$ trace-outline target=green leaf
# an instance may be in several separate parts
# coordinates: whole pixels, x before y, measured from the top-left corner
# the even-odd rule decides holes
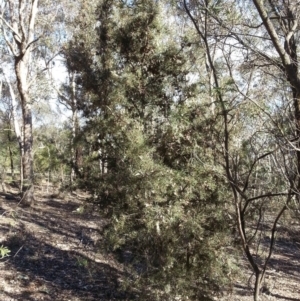
[[[4,258],[5,257],[9,256],[9,254],[11,251],[6,247],[3,246],[3,244],[0,248],[0,259]]]

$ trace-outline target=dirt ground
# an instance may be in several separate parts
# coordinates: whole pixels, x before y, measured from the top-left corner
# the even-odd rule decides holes
[[[35,204],[32,208],[24,208],[17,206],[20,199],[9,193],[1,193],[0,197],[2,201],[0,215],[0,244],[8,247],[11,251],[10,256],[1,260],[0,265],[1,274],[0,279],[0,301],[29,300],[85,301],[94,300],[126,300],[127,296],[120,287],[119,281],[123,276],[122,268],[112,257],[101,252],[101,232],[105,223],[96,210],[88,212],[82,212],[82,197],[76,194],[69,195],[63,199],[58,199],[47,195],[38,197]]]
[[[290,217],[283,217],[278,226],[276,236],[276,241],[272,256],[267,269],[264,285],[262,287],[261,301],[269,300],[273,301],[277,300],[300,301],[300,230],[299,221],[291,220]],[[215,299],[222,301],[253,301],[254,276],[245,257],[241,256],[237,263],[240,270],[240,274],[239,278],[234,278],[232,291],[226,294],[224,297]],[[269,251],[270,239],[269,235],[271,223],[274,219],[266,222],[267,230],[262,232],[261,242],[259,251],[260,257],[255,258],[257,262],[264,263]]]
[[[8,247],[11,251],[10,256],[0,260],[0,301],[7,301],[33,301],[37,300],[78,301],[139,300],[129,292],[124,292],[120,284],[126,276],[121,264],[116,261],[113,256],[103,252],[103,246],[102,233],[105,222],[95,208],[82,210],[82,201],[86,196],[81,193],[74,193],[62,198],[45,194],[40,190],[34,207],[26,208],[18,207],[19,197],[9,192],[0,194],[0,245]],[[267,274],[267,288],[261,300],[282,300],[293,301],[300,300],[300,245],[299,232],[294,232],[292,239],[279,239]],[[231,291],[215,299],[222,301],[253,301],[252,292],[248,280],[251,275],[248,271],[245,260],[242,256],[237,264],[246,271],[240,279],[234,279],[234,284]],[[286,237],[285,229],[282,229],[282,237]]]

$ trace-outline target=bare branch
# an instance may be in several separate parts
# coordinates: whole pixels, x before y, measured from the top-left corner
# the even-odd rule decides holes
[[[286,193],[282,192],[284,193],[270,193],[264,194],[251,198],[248,199],[249,202],[260,199],[268,197],[284,196],[295,195],[297,194],[293,192],[284,192]]]
[[[13,43],[10,42],[8,37],[7,36],[7,35],[4,28],[2,26],[2,30],[4,38],[4,39],[8,47],[12,54],[16,57],[18,56],[18,52],[16,51],[14,46]]]
[[[18,39],[20,41],[22,40],[20,34],[6,21],[1,15],[0,18],[5,24],[12,32]]]
[[[271,232],[271,240],[269,248],[269,252],[268,256],[265,261],[264,265],[262,269],[262,280],[264,279],[265,271],[266,273],[267,266],[272,255],[273,250],[274,248],[275,240],[275,236],[278,222],[285,211],[288,207],[288,204],[291,198],[291,194],[289,194],[288,197],[288,199],[286,203],[279,212],[273,224],[273,226]]]
[[[30,12],[29,22],[28,35],[28,41],[33,40],[34,40],[34,32],[35,20],[37,13],[38,7],[38,0],[33,0]]]
[[[19,24],[21,29],[22,35],[22,40],[23,42],[26,41],[26,32],[24,22],[24,18],[25,20],[26,14],[24,13],[25,5],[24,0],[19,0]]]

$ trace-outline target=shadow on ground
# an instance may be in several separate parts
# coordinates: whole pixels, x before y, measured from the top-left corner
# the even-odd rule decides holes
[[[133,300],[133,294],[123,291],[119,284],[119,279],[125,275],[103,257],[99,256],[99,243],[101,243],[101,218],[93,213],[79,215],[73,212],[81,203],[70,201],[63,201],[51,199],[40,199],[33,208],[22,209],[17,207],[14,211],[13,219],[15,223],[8,225],[0,223],[0,232],[5,238],[0,244],[7,246],[11,251],[11,256],[0,264],[7,271],[11,269],[11,273],[5,275],[5,283],[15,289],[6,290],[0,287],[0,293],[10,300],[73,300],[92,300]],[[17,197],[2,195],[4,209],[14,207],[19,201]],[[8,209],[2,214],[2,219],[10,214]]]

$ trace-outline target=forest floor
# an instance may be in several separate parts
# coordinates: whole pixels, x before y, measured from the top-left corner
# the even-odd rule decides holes
[[[265,281],[262,287],[261,301],[277,301],[300,301],[300,227],[299,222],[292,222],[289,216],[285,219],[284,217],[278,224],[275,246],[273,250],[272,256],[268,264]],[[239,269],[238,276],[233,279],[233,284],[232,291],[221,298],[215,299],[221,301],[253,301],[253,290],[255,278],[253,273],[249,267],[249,264],[245,257],[241,255],[239,259],[235,263]],[[271,220],[267,221],[268,227],[261,237],[261,241],[259,249],[260,256],[257,256],[256,261],[262,264],[267,256],[269,251],[270,239],[269,235],[271,226]]]
[[[0,260],[0,301],[34,301],[38,300],[75,301],[84,301],[133,300],[131,292],[125,292],[120,284],[127,276],[121,263],[117,261],[113,255],[104,252],[102,235],[105,222],[98,211],[92,208],[83,210],[82,201],[87,197],[82,193],[75,193],[59,198],[38,190],[35,205],[27,209],[18,205],[20,200],[11,188],[5,193],[0,193],[0,245],[8,247],[11,251],[10,255]],[[293,301],[300,300],[300,240],[296,240],[300,232],[298,225],[298,232],[288,233],[286,229],[282,229],[282,234],[276,244],[274,255],[267,274],[267,286],[269,290],[263,296],[262,300],[282,300]],[[252,292],[248,284],[251,274],[243,257],[236,263],[244,271],[240,277],[233,280],[234,284],[231,292],[215,300],[238,301],[253,301]],[[134,299],[144,301],[139,297]]]

